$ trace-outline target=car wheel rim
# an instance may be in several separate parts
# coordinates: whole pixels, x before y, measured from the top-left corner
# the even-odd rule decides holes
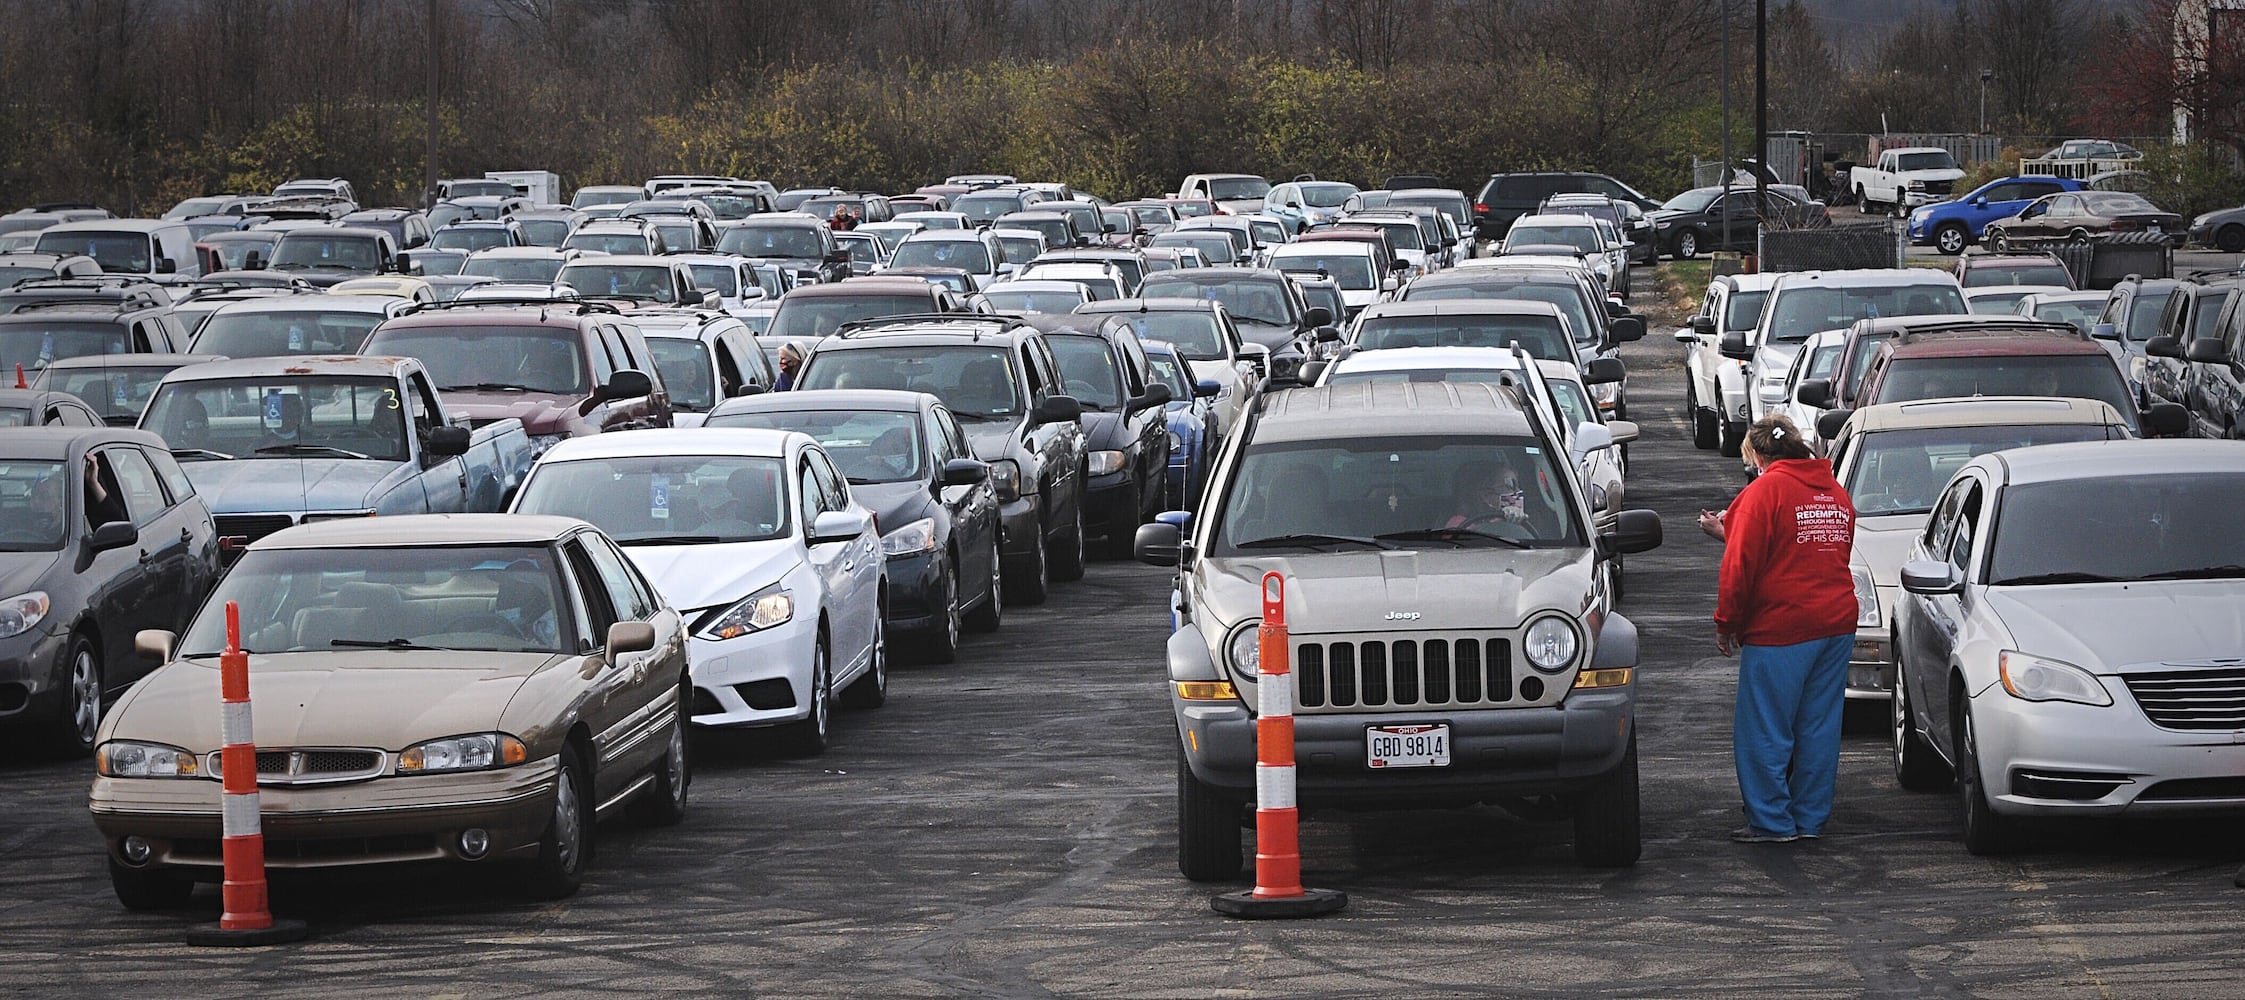
[[[830,681],[828,675],[828,661],[826,651],[823,644],[818,651],[814,671],[812,698],[812,710],[817,734],[823,739],[828,734],[829,720]]]
[[[563,871],[574,871],[578,864],[582,838],[581,819],[576,776],[572,770],[564,769],[557,787],[553,822],[555,829],[556,859]]]
[[[989,598],[994,613],[1001,604],[1003,576],[1003,556],[1001,544],[994,540],[990,560],[990,575]]]
[[[671,737],[667,767],[670,795],[674,802],[683,802],[686,796],[687,774],[688,769],[685,730],[688,723],[686,714],[681,710]]]
[[[1953,229],[1944,229],[1941,234],[1939,240],[1940,249],[1947,253],[1955,253],[1960,251],[1964,242],[1961,234]]]
[[[1905,753],[1905,745],[1908,735],[1909,719],[1904,691],[1898,666],[1890,697],[1890,726],[1891,748],[1897,770],[1901,766]]]
[[[888,677],[885,650],[885,623],[877,621],[874,634],[871,653],[872,664],[871,671],[876,692],[885,695],[888,685]]]
[[[81,744],[90,744],[94,738],[100,714],[100,686],[97,666],[90,648],[81,647],[73,660],[70,681],[74,730]]]
[[[946,573],[946,595],[944,621],[945,641],[948,646],[956,647],[961,629],[961,617],[957,583],[955,574]]]
[[[1679,239],[1679,250],[1681,254],[1688,257],[1696,255],[1696,239],[1688,233]]]

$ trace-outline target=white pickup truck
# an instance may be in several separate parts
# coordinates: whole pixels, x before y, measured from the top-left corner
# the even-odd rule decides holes
[[[1853,167],[1848,181],[1860,208],[1868,215],[1875,205],[1888,207],[1897,215],[1905,214],[1909,208],[1946,200],[1951,197],[1954,184],[1963,177],[1963,172],[1949,151],[1936,147],[1909,147],[1882,151],[1874,165]]]

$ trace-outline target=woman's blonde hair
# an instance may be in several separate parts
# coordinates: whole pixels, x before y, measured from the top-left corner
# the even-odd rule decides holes
[[[1749,429],[1746,436],[1746,444],[1757,454],[1768,460],[1804,459],[1813,457],[1813,452],[1799,428],[1783,413],[1771,413],[1756,421]]]

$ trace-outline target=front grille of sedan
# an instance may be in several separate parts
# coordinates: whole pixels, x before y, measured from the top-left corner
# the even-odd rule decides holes
[[[240,544],[245,545],[294,525],[294,516],[286,514],[252,514],[248,515],[218,515],[214,518],[217,534],[222,537],[242,539]]]
[[[354,748],[292,748],[288,749],[259,749],[256,759],[259,785],[309,785],[363,780],[381,775],[386,768],[387,754],[382,750]],[[207,774],[214,778],[223,778],[223,752],[211,752],[206,759]]]
[[[1507,637],[1484,632],[1393,637],[1306,638],[1295,641],[1292,666],[1296,687],[1296,710],[1307,715],[1400,709],[1496,707],[1514,703],[1515,691],[1511,644]]]
[[[2195,731],[2245,729],[2245,666],[2216,669],[2130,674],[2125,677],[2127,686],[2141,708],[2156,725],[2169,729]]]

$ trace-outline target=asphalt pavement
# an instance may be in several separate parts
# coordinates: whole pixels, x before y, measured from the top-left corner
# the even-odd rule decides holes
[[[274,909],[312,925],[305,943],[243,952],[182,945],[188,926],[216,918],[215,889],[177,913],[131,914],[112,899],[85,800],[89,764],[0,760],[0,993],[30,996],[579,996],[668,994],[801,997],[1641,996],[1686,998],[1963,995],[2034,998],[2245,995],[2245,892],[2230,885],[2245,848],[2240,824],[2104,824],[2053,829],[2038,852],[1996,861],[1965,853],[1953,795],[1902,793],[1891,779],[1882,731],[1866,727],[1846,739],[1836,814],[1821,841],[1741,847],[1724,836],[1740,819],[1728,743],[1736,664],[1714,654],[1710,622],[1718,549],[1691,521],[1737,488],[1736,462],[1691,449],[1681,412],[1681,349],[1659,328],[1629,350],[1631,410],[1644,435],[1631,450],[1628,499],[1664,515],[1668,544],[1630,559],[1626,612],[1644,630],[1639,692],[1645,851],[1632,870],[1587,870],[1571,861],[1567,823],[1522,821],[1494,809],[1309,816],[1304,824],[1305,883],[1349,892],[1344,913],[1298,923],[1235,922],[1209,910],[1213,888],[1178,877],[1173,830],[1174,742],[1159,659],[1167,626],[1165,573],[1130,563],[1099,563],[1041,608],[1009,608],[1002,632],[970,641],[955,666],[900,668],[885,708],[841,715],[834,749],[820,758],[785,759],[755,738],[699,739],[689,818],[675,829],[605,826],[583,891],[562,903],[521,902],[497,873],[463,867],[278,879]]]

